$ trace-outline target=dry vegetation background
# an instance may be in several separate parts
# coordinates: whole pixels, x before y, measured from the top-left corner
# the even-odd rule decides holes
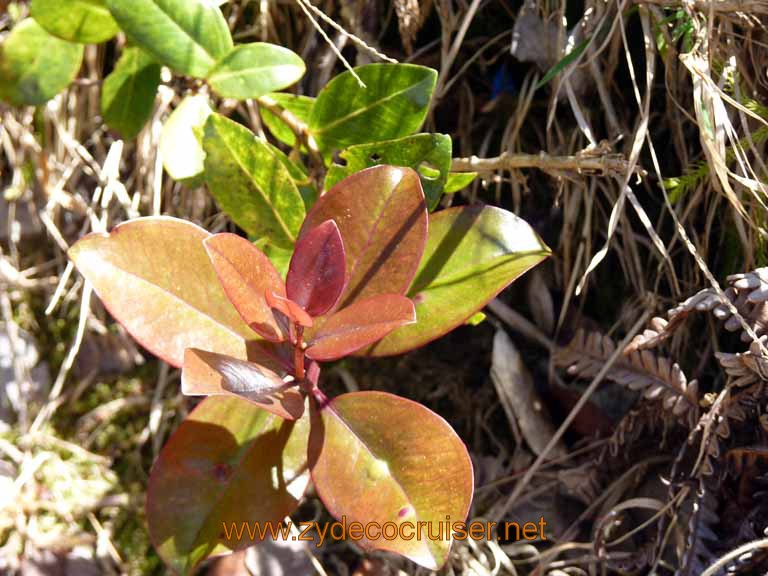
[[[308,14],[353,65],[377,60],[351,34],[399,61],[434,66],[441,74],[426,130],[448,133],[454,138],[454,169],[480,171],[480,179],[443,203],[487,202],[507,207],[528,220],[553,248],[554,256],[490,304],[487,320],[401,358],[340,363],[326,377],[335,390],[383,389],[419,400],[448,419],[469,446],[477,474],[472,520],[547,520],[546,542],[457,542],[444,574],[681,574],[764,574],[768,568],[768,391],[768,284],[766,143],[768,132],[768,3],[764,0],[539,0],[529,3],[501,0],[327,0],[315,5],[343,29],[329,25],[305,0],[232,0],[223,6],[237,41],[266,40],[289,47],[304,57],[309,71],[295,90],[311,96],[343,67]],[[99,118],[100,83],[113,66],[122,38],[88,48],[78,81],[42,109],[0,107],[0,313],[0,574],[162,574],[164,569],[147,541],[142,499],[148,472],[162,444],[194,403],[180,395],[178,372],[141,353],[68,265],[64,250],[79,237],[138,215],[163,213],[184,217],[215,231],[233,228],[204,189],[184,188],[163,174],[157,146],[162,122],[184,95],[201,87],[175,79],[162,86],[151,122],[134,142],[122,142],[107,130]],[[426,574],[405,560],[379,554],[365,556],[350,544],[338,542],[316,547],[263,545],[206,567],[210,574]],[[250,118],[253,131],[262,130],[255,104],[218,101],[219,110]],[[0,36],[27,5],[0,0]],[[329,519],[316,498],[309,498],[294,520]]]

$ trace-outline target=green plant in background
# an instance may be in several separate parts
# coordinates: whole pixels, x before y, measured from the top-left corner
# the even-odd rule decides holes
[[[302,58],[285,48],[267,43],[234,44],[219,5],[207,0],[33,0],[30,17],[17,24],[0,48],[0,97],[16,105],[40,105],[66,88],[80,69],[84,43],[104,42],[122,30],[129,42],[101,89],[103,120],[126,139],[136,137],[151,115],[164,68],[199,81],[165,120],[159,144],[166,172],[181,183],[206,185],[219,206],[248,237],[210,233],[188,222],[168,217],[141,218],[120,224],[109,234],[91,234],[75,244],[68,254],[116,319],[149,351],[182,370],[182,390],[189,395],[208,396],[172,435],[151,472],[147,513],[151,537],[162,558],[178,572],[189,573],[205,558],[254,543],[222,539],[221,522],[280,522],[297,507],[310,479],[332,515],[362,522],[465,520],[473,487],[472,467],[463,444],[443,419],[417,403],[384,393],[362,392],[328,399],[322,391],[319,364],[352,354],[378,356],[403,353],[436,339],[471,318],[513,280],[548,256],[549,250],[525,222],[500,208],[473,206],[437,210],[442,195],[469,185],[475,174],[450,174],[452,147],[449,135],[421,133],[438,76],[433,69],[409,64],[369,64],[338,74],[314,98],[278,92],[298,82],[306,71]],[[366,548],[391,550],[433,569],[447,561],[451,539],[437,541],[380,538],[360,543]],[[236,121],[215,112],[213,97],[256,101],[263,124],[278,143],[292,148],[289,154]]]

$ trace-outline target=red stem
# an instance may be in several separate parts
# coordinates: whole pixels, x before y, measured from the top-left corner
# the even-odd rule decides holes
[[[303,381],[305,378],[304,353],[303,346],[303,332],[304,328],[297,323],[295,324],[296,340],[294,344],[294,362],[295,376],[298,381]]]

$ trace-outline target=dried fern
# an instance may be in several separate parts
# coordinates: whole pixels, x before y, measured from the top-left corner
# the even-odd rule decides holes
[[[698,420],[698,385],[696,380],[688,381],[679,366],[666,358],[659,357],[647,350],[630,352],[617,360],[608,372],[606,378],[632,390],[641,391],[644,398],[651,400],[660,400],[665,408],[691,425]],[[616,349],[616,345],[610,337],[595,333],[587,333],[580,330],[567,346],[558,350],[554,356],[554,361],[557,366],[567,369],[568,373],[583,378],[593,378],[603,367]]]
[[[682,325],[689,315],[695,312],[710,312],[719,320],[724,321],[724,329],[731,331],[742,331],[741,338],[743,342],[751,342],[751,337],[743,329],[741,322],[732,313],[731,307],[723,301],[713,288],[702,290],[668,311],[666,319],[657,316],[651,320],[648,328],[641,334],[635,337],[626,350],[630,352],[654,348],[667,339]],[[757,335],[762,336],[768,333],[768,266],[746,273],[733,275],[728,277],[729,286],[723,294]]]

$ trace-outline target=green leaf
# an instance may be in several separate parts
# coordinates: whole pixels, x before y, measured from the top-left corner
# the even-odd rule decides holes
[[[478,174],[475,172],[460,173],[454,172],[450,172],[447,177],[443,192],[446,194],[451,194],[459,191],[466,187],[474,181]]]
[[[412,168],[418,172],[429,209],[434,209],[439,201],[450,170],[452,151],[451,137],[443,134],[419,134],[399,139],[352,146],[340,153],[341,158],[347,162],[343,165],[333,164],[328,171],[325,181],[325,188],[329,189],[342,179],[362,169],[381,164],[385,164]]]
[[[106,7],[103,0],[32,0],[30,9],[32,17],[51,34],[68,41],[80,43],[100,43],[110,39],[116,35],[119,30],[117,24]]]
[[[302,59],[289,49],[269,43],[252,43],[237,46],[214,67],[208,78],[208,83],[220,96],[239,100],[254,99],[273,91],[285,88],[295,83],[304,75],[306,68]]]
[[[430,68],[408,64],[369,64],[354,69],[365,84],[365,88],[361,87],[349,71],[342,73],[330,81],[319,94],[311,113],[309,127],[321,150],[340,149],[352,145],[399,138],[412,134],[420,128],[426,116],[438,73]]]
[[[285,166],[294,182],[298,188],[304,202],[305,207],[308,211],[317,199],[317,191],[312,180],[304,166],[293,161],[278,148],[267,141],[265,142],[269,148],[281,163]]]
[[[138,134],[151,116],[154,106],[155,98],[160,81],[161,67],[153,58],[137,47],[128,47],[124,51],[111,74],[104,80],[101,97],[101,108],[105,122],[113,129],[117,131],[126,139],[132,139]]]
[[[202,128],[212,112],[207,96],[202,95],[191,95],[184,98],[177,108],[170,115],[163,126],[159,144],[165,169],[174,180],[181,181],[194,181],[203,174],[205,153],[195,131]]]
[[[561,72],[570,64],[579,58],[591,41],[591,36],[584,39],[566,55],[546,72],[545,76],[536,84],[535,89],[539,89],[548,83]]]
[[[451,544],[450,533],[442,539],[415,536],[418,522],[430,523],[436,536],[439,522],[463,522],[468,512],[473,492],[473,474],[471,461],[463,442],[443,419],[418,403],[383,392],[355,392],[336,397],[322,408],[318,422],[312,421],[309,455],[313,483],[319,496],[334,517],[345,520],[348,527],[354,522],[402,525],[403,534],[396,537],[361,541],[362,547],[396,552],[430,569],[437,569],[446,562]]]
[[[172,365],[181,367],[186,347],[194,347],[249,360],[247,342],[256,336],[242,320],[225,294],[203,245],[203,241],[212,235],[188,221],[167,217],[147,217],[129,221],[116,226],[110,234],[95,233],[87,235],[70,248],[68,255],[82,275],[93,285],[95,291],[110,312],[140,344]]]
[[[251,546],[260,539],[242,528],[244,521],[253,530],[254,523],[279,523],[296,508],[308,484],[306,459],[309,427],[308,415],[296,421],[284,420],[244,400],[232,397],[216,396],[205,399],[182,423],[166,444],[152,470],[148,486],[147,515],[151,539],[161,557],[177,572],[189,575],[204,558]]]
[[[311,112],[315,99],[311,97],[278,92],[267,95],[279,104],[284,109],[288,111],[300,121],[306,124],[308,123]],[[280,118],[261,105],[260,112],[262,121],[277,140],[291,147],[295,147],[296,143],[296,137],[294,132]]]
[[[285,248],[292,248],[305,215],[304,202],[290,173],[273,148],[255,136],[245,127],[217,114],[212,114],[205,123],[203,145],[205,152],[205,177],[211,192],[221,207],[235,223],[253,237],[267,236],[272,244]]]
[[[16,25],[0,46],[0,98],[14,105],[42,105],[65,89],[76,77],[81,65],[83,53],[83,46],[62,40],[51,35],[33,19],[25,19]]]
[[[104,0],[113,16],[130,40],[151,54],[161,63],[168,66],[178,73],[204,79],[218,61],[229,53],[233,45],[227,23],[217,5],[209,0]]]
[[[463,323],[518,277],[550,255],[549,249],[527,223],[510,212],[494,207],[471,206],[447,209],[430,215],[428,240],[419,270],[407,294],[416,302],[417,323],[400,328],[369,349],[370,355],[381,356],[402,353],[432,341]]]
[[[345,179],[319,198],[304,222],[302,234],[328,220],[334,220],[339,228],[346,254],[347,285],[339,301],[339,308],[347,306],[355,301],[379,294],[404,294],[410,284],[418,267],[427,237],[427,213],[425,201],[418,176],[412,169],[382,165],[363,170]]]

